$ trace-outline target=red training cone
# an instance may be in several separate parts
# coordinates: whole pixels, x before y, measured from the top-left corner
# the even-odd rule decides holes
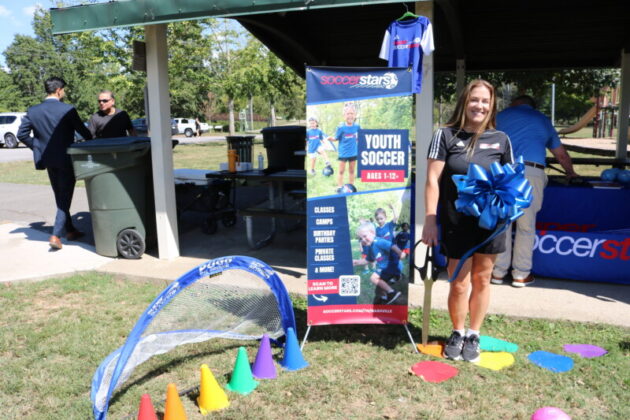
[[[261,340],[259,348],[252,369],[253,376],[258,379],[274,379],[277,377],[276,368],[273,360],[269,336],[265,333]]]
[[[158,420],[158,419],[151,401],[150,394],[143,394],[141,398],[137,419],[138,420]]]

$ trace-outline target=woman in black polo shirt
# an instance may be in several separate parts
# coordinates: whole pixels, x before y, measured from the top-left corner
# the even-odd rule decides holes
[[[448,271],[450,275],[466,252],[490,236],[493,232],[479,227],[477,218],[457,211],[454,205],[458,195],[452,174],[466,174],[470,163],[478,164],[489,171],[491,163],[497,162],[502,165],[513,161],[510,141],[506,134],[495,129],[496,103],[493,85],[483,80],[474,80],[468,84],[460,96],[453,115],[446,125],[436,131],[430,144],[428,155],[427,178],[425,188],[425,221],[421,241],[430,246],[438,244],[438,207],[442,249],[448,259]],[[504,232],[476,251],[464,264],[456,279],[450,285],[448,307],[454,329],[446,344],[444,355],[448,359],[476,362],[480,359],[479,332],[489,305],[490,291],[490,278],[496,256],[506,248]],[[465,320],[470,313],[469,330],[465,331]]]

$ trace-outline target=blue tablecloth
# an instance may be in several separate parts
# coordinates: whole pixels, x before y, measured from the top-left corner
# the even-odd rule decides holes
[[[593,188],[582,186],[567,186],[551,181],[545,190],[542,209],[537,215],[537,228],[543,230],[559,230],[588,232],[630,228],[630,188],[614,189]]]
[[[546,189],[542,208],[537,217],[537,235],[534,246],[533,271],[535,275],[566,279],[630,284],[630,189],[606,189],[581,186],[567,186],[552,183]]]

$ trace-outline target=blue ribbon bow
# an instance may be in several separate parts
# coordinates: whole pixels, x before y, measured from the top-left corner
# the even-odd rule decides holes
[[[529,207],[532,200],[532,188],[524,175],[525,167],[522,156],[517,159],[515,164],[506,164],[502,166],[496,162],[491,163],[490,172],[476,164],[470,164],[466,175],[453,175],[452,178],[458,190],[458,198],[455,202],[456,210],[465,214],[479,218],[479,226],[488,230],[496,229],[486,240],[467,251],[460,261],[455,271],[448,281],[452,281],[457,275],[466,259],[470,257],[476,250],[490,241],[507,229],[511,222],[523,215],[522,209]]]

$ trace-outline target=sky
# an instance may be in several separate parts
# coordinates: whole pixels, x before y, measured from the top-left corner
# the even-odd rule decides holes
[[[38,2],[32,1],[0,0],[0,65],[4,66],[5,62],[3,53],[8,46],[12,43],[16,34],[33,36],[32,24],[32,20],[35,9],[38,5],[41,7],[47,7],[48,1],[42,1]]]

